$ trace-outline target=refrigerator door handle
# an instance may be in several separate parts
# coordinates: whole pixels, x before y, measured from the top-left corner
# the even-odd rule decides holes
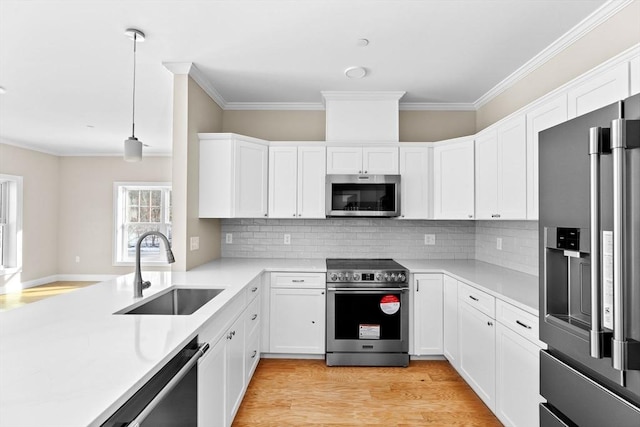
[[[600,163],[600,155],[609,149],[609,129],[598,127],[591,127],[589,135],[590,181],[590,244],[591,306],[590,345],[590,354],[592,358],[599,359],[603,357],[604,332],[602,325],[602,291],[601,258],[600,250],[601,246],[600,223],[600,178],[601,174]]]

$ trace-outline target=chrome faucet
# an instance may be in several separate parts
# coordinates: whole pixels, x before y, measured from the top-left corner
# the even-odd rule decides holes
[[[134,283],[134,298],[139,298],[143,296],[142,291],[151,285],[150,281],[143,281],[141,274],[141,258],[140,251],[142,242],[147,236],[154,235],[159,237],[163,240],[166,250],[167,260],[169,264],[174,263],[175,259],[170,247],[169,241],[165,235],[157,231],[150,231],[142,234],[139,238],[136,245],[136,265]]]

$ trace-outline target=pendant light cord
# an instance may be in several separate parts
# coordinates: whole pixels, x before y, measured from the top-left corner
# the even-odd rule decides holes
[[[136,51],[137,39],[137,35],[134,31],[133,42],[133,86],[132,103],[133,107],[132,116],[132,138],[135,138],[135,100],[136,78]]]

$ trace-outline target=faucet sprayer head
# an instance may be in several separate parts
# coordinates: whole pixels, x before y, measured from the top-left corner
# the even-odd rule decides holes
[[[167,247],[166,252],[167,262],[170,264],[175,262],[174,254],[173,253],[171,249],[172,248]]]

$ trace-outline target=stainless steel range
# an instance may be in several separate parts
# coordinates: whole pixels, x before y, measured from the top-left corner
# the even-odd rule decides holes
[[[330,366],[408,366],[409,360],[408,350],[409,344],[409,301],[408,270],[392,259],[327,259],[327,318],[326,363]]]

